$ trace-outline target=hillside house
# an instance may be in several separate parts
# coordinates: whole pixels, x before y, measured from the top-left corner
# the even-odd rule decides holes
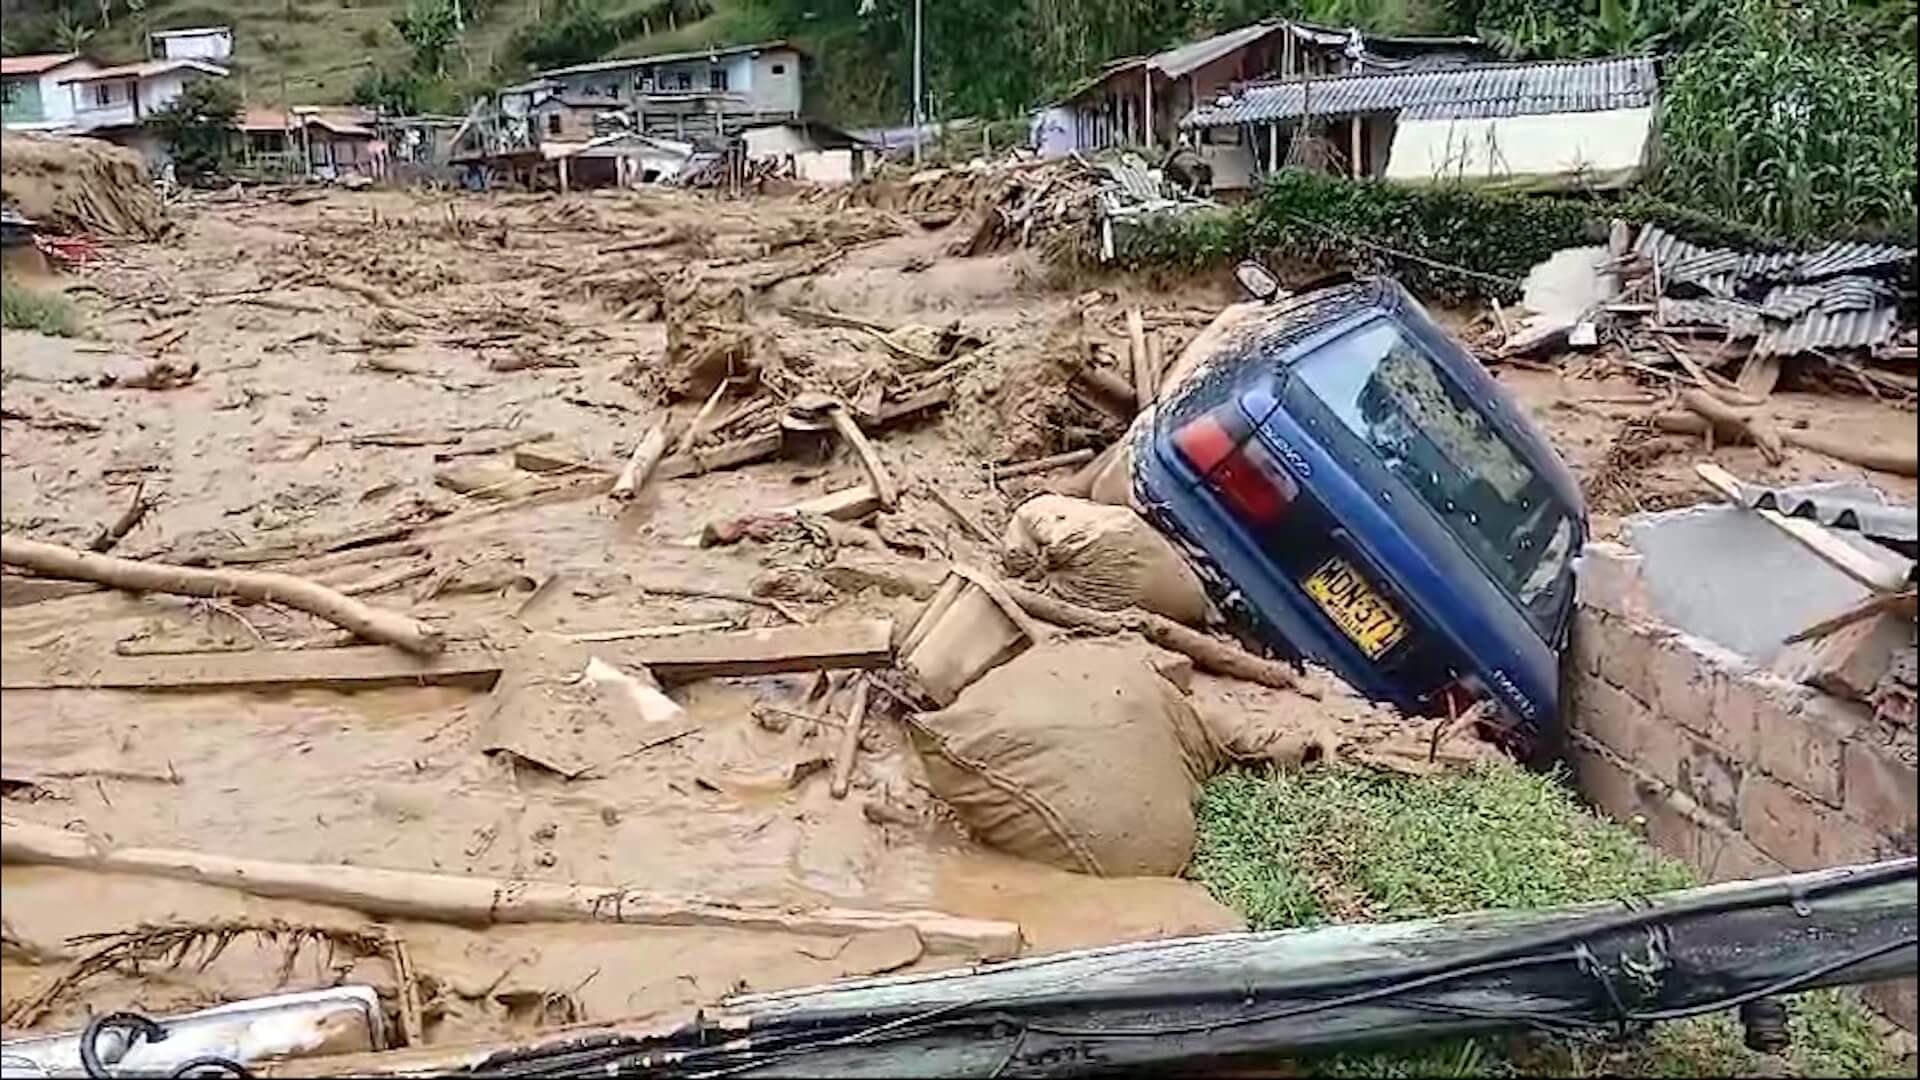
[[[1469,37],[1422,38],[1381,36],[1287,21],[1263,21],[1147,56],[1117,59],[1041,113],[1036,124],[1037,142],[1044,157],[1125,145],[1168,147],[1177,139],[1181,120],[1197,106],[1242,83],[1268,78],[1289,79],[1320,78],[1355,72],[1400,70],[1458,64],[1492,57],[1478,39]]]
[[[1580,61],[1481,64],[1460,67],[1261,82],[1239,87],[1195,108],[1180,123],[1182,130],[1200,135],[1203,153],[1215,166],[1215,187],[1227,189],[1286,165],[1301,165],[1348,176],[1416,184],[1450,182],[1513,190],[1612,190],[1637,181],[1649,162],[1658,90],[1655,61],[1649,56]]]
[[[161,31],[149,34],[149,54],[152,59],[161,60],[194,59],[218,64],[231,59],[233,52],[233,36],[231,28],[226,26],[212,26]]]
[[[99,70],[96,64],[77,53],[58,53],[0,57],[0,125],[11,130],[57,131],[73,127],[74,99],[62,80],[71,76],[87,74]]]
[[[275,108],[248,108],[239,120],[242,159],[253,165],[295,174],[334,180],[356,175],[374,177],[383,172],[383,148],[373,129],[371,115],[356,110],[295,106],[290,112]]]
[[[802,54],[787,42],[773,42],[603,61],[538,72],[534,82],[503,90],[499,107],[510,116],[534,106],[543,90],[577,101],[597,100],[632,114],[637,131],[683,139],[695,134],[729,134],[753,123],[797,119],[803,115]]]

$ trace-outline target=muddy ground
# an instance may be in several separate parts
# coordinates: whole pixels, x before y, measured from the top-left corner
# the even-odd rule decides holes
[[[948,557],[986,564],[992,555],[927,494],[934,486],[996,535],[1017,499],[1059,475],[992,483],[985,467],[1110,438],[1118,424],[1069,394],[1046,355],[1065,313],[1101,289],[1089,325],[1121,354],[1123,310],[1138,306],[1170,355],[1231,297],[1222,279],[1165,288],[1127,281],[1061,281],[1021,253],[959,260],[943,252],[969,228],[785,197],[730,202],[687,194],[480,197],[336,192],[302,204],[266,197],[208,198],[183,211],[173,240],[112,246],[67,281],[94,334],[80,341],[6,332],[3,508],[8,533],[83,546],[140,492],[157,504],[115,553],[178,560],[242,560],[339,584],[393,582],[363,598],[431,622],[453,642],[500,642],[529,628],[570,633],[661,624],[779,625],[769,605],[645,593],[649,583],[775,597],[813,625],[913,614],[914,601],[826,569],[885,562],[932,582]],[[775,732],[755,719],[755,705],[802,709],[812,680],[798,676],[698,681],[675,691],[697,731],[572,781],[474,747],[485,694],[455,687],[155,694],[70,689],[6,691],[3,714],[9,819],[84,830],[114,846],[173,847],[226,855],[616,885],[750,903],[910,906],[1019,921],[1032,952],[1237,926],[1235,915],[1183,881],[1086,879],[980,850],[931,797],[895,723],[873,725],[847,800],[832,799],[820,764],[834,734],[799,722]],[[743,987],[767,990],[875,970],[950,965],[968,959],[824,938],[701,928],[399,925],[425,988],[428,1042],[463,1042],[567,1022],[677,1010]],[[956,381],[953,405],[876,437],[907,497],[872,527],[701,548],[703,525],[861,483],[861,465],[844,450],[817,464],[778,461],[653,482],[632,505],[606,499],[604,478],[515,471],[514,448],[532,447],[613,469],[664,410],[683,426],[706,399],[706,385],[669,362],[669,318],[712,322],[747,335],[762,383],[781,395],[812,387],[859,400],[942,372]],[[172,921],[274,920],[347,928],[364,916],[195,885],[12,865],[4,870],[8,1031],[61,1030],[126,1004],[161,1013],[276,988],[283,948],[241,942],[209,968],[107,974],[42,1001],[73,936]],[[41,666],[196,649],[305,648],[322,674],[335,628],[293,611],[94,591],[7,607],[0,656]],[[1657,407],[1661,392],[1587,364],[1580,375],[1496,369],[1587,483],[1600,535],[1625,512],[1705,499],[1691,471],[1700,447],[1618,418]],[[1780,392],[1778,412],[1867,442],[1912,440],[1913,413],[1873,398]],[[1771,469],[1749,448],[1722,448],[1713,456],[1739,476],[1779,480],[1863,476],[1860,470],[1799,449]],[[295,959],[294,985],[347,978],[394,986],[385,959],[308,947]],[[1298,706],[1272,690],[1199,676],[1194,689],[1202,709],[1254,711]],[[889,335],[790,319],[786,307],[827,309],[899,330]],[[157,359],[194,372],[184,386],[135,388]],[[1911,501],[1913,481],[1875,474],[1870,480]],[[1477,314],[1440,313],[1471,336]],[[749,400],[723,397],[716,418]]]

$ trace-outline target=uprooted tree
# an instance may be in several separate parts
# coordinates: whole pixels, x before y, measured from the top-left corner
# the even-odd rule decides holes
[[[238,92],[221,79],[197,79],[187,84],[176,99],[148,115],[147,124],[167,146],[178,178],[185,183],[193,183],[218,173],[227,158],[233,133],[238,130],[237,122],[241,106]]]

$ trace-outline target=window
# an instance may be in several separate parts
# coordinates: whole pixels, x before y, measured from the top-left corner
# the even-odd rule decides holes
[[[1574,524],[1537,471],[1492,425],[1464,390],[1393,322],[1379,318],[1308,354],[1293,368],[1300,385],[1393,476],[1423,501],[1493,579],[1525,606],[1541,625],[1550,626],[1559,608],[1561,575],[1574,553]]]
[[[683,70],[677,73],[676,80],[677,88],[682,91],[687,91],[692,89],[692,77],[689,71]]]
[[[91,83],[92,101],[94,107],[105,107],[113,104],[112,83],[102,81]]]
[[[0,106],[13,106],[18,99],[19,83],[9,81],[0,83]]]
[[[547,134],[551,136],[559,136],[562,131],[562,118],[557,112],[548,114],[546,120]]]
[[[771,67],[771,74],[777,76],[784,75],[786,70],[784,63],[774,63]]]
[[[709,90],[716,92],[726,92],[729,88],[729,79],[728,72],[722,68],[714,68],[709,71]]]

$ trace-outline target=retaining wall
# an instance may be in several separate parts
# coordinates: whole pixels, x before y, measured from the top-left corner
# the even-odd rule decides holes
[[[1916,770],[1908,751],[1885,743],[1867,708],[1783,678],[1706,639],[1680,632],[1653,615],[1641,579],[1642,556],[1620,545],[1595,543],[1582,556],[1577,615],[1565,692],[1569,760],[1584,796],[1614,818],[1642,825],[1649,841],[1714,881],[1767,876],[1916,853]],[[1866,987],[1869,1000],[1904,1028],[1916,1028],[1915,980]]]

